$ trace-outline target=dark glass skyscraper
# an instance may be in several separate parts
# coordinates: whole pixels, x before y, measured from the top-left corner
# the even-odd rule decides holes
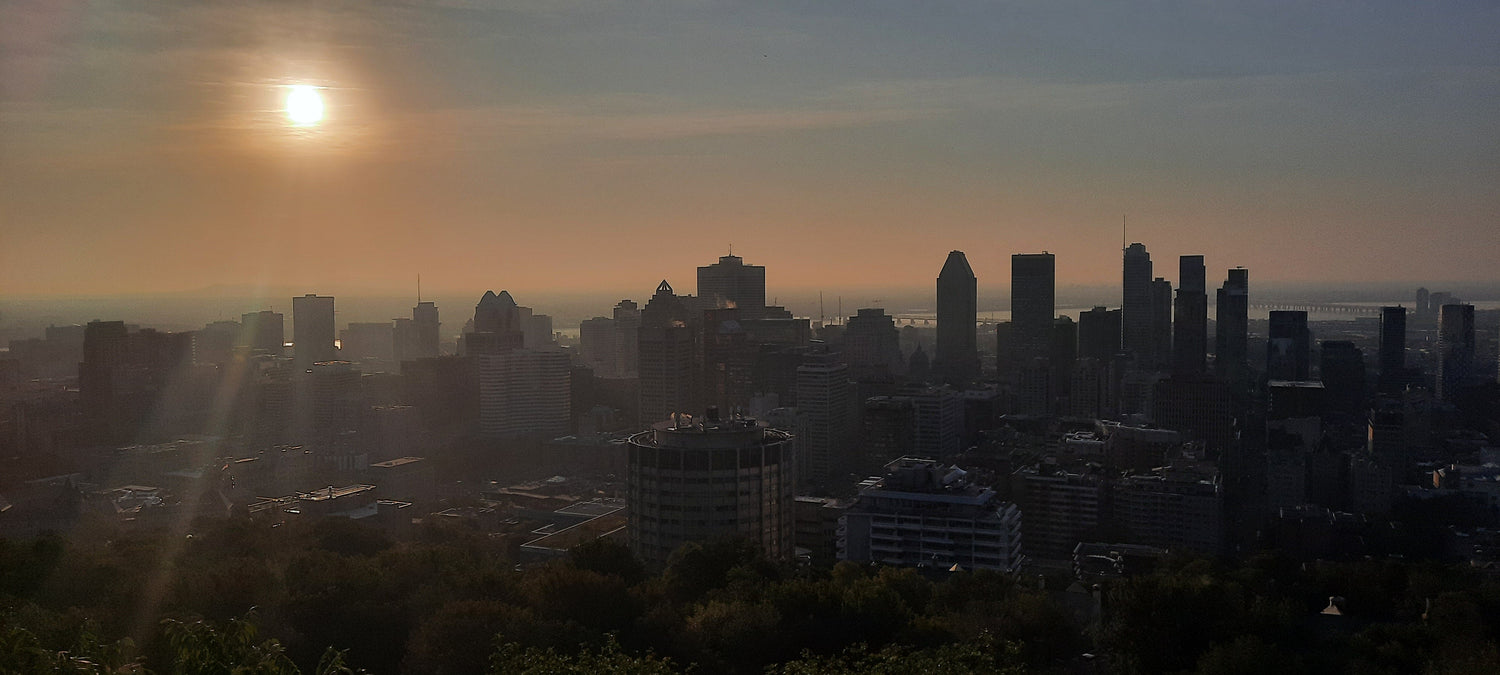
[[[1393,392],[1399,377],[1399,373],[1405,366],[1406,309],[1402,306],[1381,307],[1378,353],[1379,380],[1381,391],[1388,393]]]
[[[430,301],[419,301],[413,309],[413,322],[415,334],[415,340],[408,358],[425,358],[438,356],[440,351],[440,328],[439,313],[435,303]]]
[[[1473,375],[1476,346],[1474,319],[1474,306],[1467,304],[1445,304],[1438,307],[1438,359],[1437,396],[1443,400],[1451,400],[1460,385],[1467,383]]]
[[[1248,379],[1248,270],[1242,267],[1229,269],[1223,286],[1218,290],[1216,306],[1216,329],[1215,372],[1226,381],[1242,382]]]
[[[1173,324],[1173,299],[1171,282],[1157,276],[1151,283],[1151,338],[1150,353],[1154,356],[1150,361],[1150,367],[1154,369],[1164,369],[1168,366],[1172,352]]]
[[[935,367],[945,380],[959,382],[977,379],[980,374],[976,341],[977,317],[977,280],[963,252],[955,250],[950,252],[937,280],[937,334]]]
[[[1270,315],[1267,348],[1267,379],[1272,380],[1299,381],[1308,379],[1310,375],[1311,339],[1307,324],[1307,311],[1272,311]]]
[[[1149,254],[1142,243],[1133,243],[1124,251],[1123,268],[1122,330],[1121,344],[1122,349],[1132,355],[1139,367],[1149,367],[1154,361],[1152,324],[1152,263]]]
[[[1110,310],[1105,307],[1100,306],[1080,313],[1078,325],[1078,357],[1083,358],[1093,358],[1105,363],[1110,360],[1120,351],[1121,317],[1121,310]]]
[[[1207,341],[1207,312],[1206,273],[1203,255],[1185,255],[1180,257],[1179,286],[1175,303],[1173,347],[1173,373],[1177,375],[1202,374],[1206,369]]]
[[[1013,254],[1012,259],[1012,277],[1011,300],[1013,332],[1017,358],[1021,363],[1033,358],[1047,356],[1049,352],[1055,315],[1055,258],[1053,254],[1044,252],[1040,254]]]

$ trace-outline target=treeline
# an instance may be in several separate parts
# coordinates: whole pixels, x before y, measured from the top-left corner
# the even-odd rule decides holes
[[[349,520],[327,519],[273,526],[248,521],[206,522],[192,529],[0,541],[0,672],[161,673],[251,672],[256,673],[758,673],[1233,672],[1500,673],[1500,582],[1476,569],[1394,561],[1302,564],[1270,554],[1236,565],[1185,557],[1167,559],[1154,573],[1083,588],[1062,577],[1042,579],[987,572],[920,574],[914,570],[841,564],[828,571],[770,563],[749,546],[728,540],[685,547],[662,574],[648,574],[621,545],[600,540],[580,547],[565,560],[518,569],[505,543],[460,527],[429,525],[404,542]],[[1342,616],[1319,613],[1337,595]]]

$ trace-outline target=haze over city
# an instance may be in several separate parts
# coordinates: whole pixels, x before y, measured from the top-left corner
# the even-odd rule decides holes
[[[330,289],[410,295],[420,273],[430,291],[470,295],[484,288],[642,296],[662,278],[735,250],[773,268],[773,288],[930,288],[933,266],[952,247],[967,250],[982,285],[1009,278],[1009,253],[1048,250],[1057,255],[1059,285],[1117,284],[1121,229],[1161,254],[1203,253],[1213,267],[1245,265],[1261,283],[1488,282],[1500,241],[1500,133],[1494,112],[1500,96],[1499,10],[1487,3],[1322,5],[866,4],[859,7],[673,2],[641,7],[562,2],[235,4],[20,2],[0,14],[0,291],[11,296],[182,292],[216,286]],[[323,107],[317,121],[299,122],[285,111],[286,96],[299,86],[315,91]]]

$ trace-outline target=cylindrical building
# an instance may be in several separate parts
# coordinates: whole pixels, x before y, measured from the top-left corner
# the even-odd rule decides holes
[[[750,418],[721,419],[712,408],[705,419],[695,420],[686,415],[674,415],[675,420],[662,422],[630,438],[628,473],[628,536],[631,549],[649,568],[663,568],[672,552],[684,543],[726,536],[741,536],[756,542],[770,559],[789,559],[793,556],[795,479],[795,460],[791,434],[771,429]]]

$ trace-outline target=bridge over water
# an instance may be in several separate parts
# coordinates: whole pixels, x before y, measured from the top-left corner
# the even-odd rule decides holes
[[[1301,302],[1254,302],[1249,304],[1249,308],[1264,311],[1305,311],[1311,314],[1342,314],[1365,315],[1379,315],[1381,306],[1371,305]]]

